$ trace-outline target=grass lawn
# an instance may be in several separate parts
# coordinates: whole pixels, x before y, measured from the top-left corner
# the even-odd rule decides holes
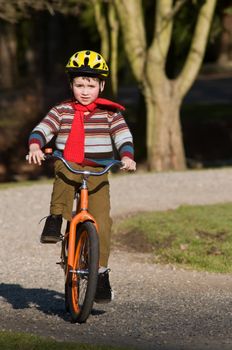
[[[0,334],[0,349],[5,350],[127,350],[132,350],[132,348],[110,347],[108,346],[79,344],[63,342],[59,342],[41,337],[36,336],[22,333],[3,332],[3,330]]]
[[[127,245],[134,250],[152,252],[155,263],[168,264],[174,264],[181,267],[212,272],[225,273],[232,273],[232,203],[227,204],[200,206],[182,206],[175,210],[171,210],[163,212],[152,212],[136,215],[120,222],[115,225],[114,237],[120,244]]]

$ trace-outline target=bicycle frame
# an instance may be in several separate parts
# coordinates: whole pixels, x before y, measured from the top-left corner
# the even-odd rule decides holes
[[[83,178],[82,183],[80,190],[80,194],[79,201],[77,204],[76,213],[72,219],[70,223],[70,225],[69,232],[66,233],[65,238],[69,237],[68,254],[68,267],[67,272],[68,274],[68,270],[72,269],[74,265],[75,252],[76,242],[76,228],[79,223],[82,223],[86,221],[92,221],[95,226],[98,233],[98,227],[96,222],[94,218],[88,211],[88,194],[87,179],[88,175],[86,173]]]
[[[55,152],[51,149],[45,149],[44,160],[52,158],[61,160],[68,169],[73,173],[82,175],[82,183],[79,190],[80,195],[77,203],[75,213],[71,220],[68,224],[64,235],[61,240],[61,253],[59,265],[63,268],[65,275],[65,309],[70,313],[72,321],[82,323],[86,321],[91,312],[95,297],[98,279],[99,267],[99,247],[98,226],[96,221],[92,215],[88,212],[88,188],[87,184],[89,176],[100,176],[105,174],[110,170],[113,165],[124,165],[119,161],[113,161],[100,172],[85,170],[76,170],[63,158],[61,152]]]
[[[76,228],[79,223],[83,223],[86,221],[91,221],[96,228],[98,233],[98,226],[94,218],[88,211],[88,190],[87,183],[88,177],[92,175],[95,176],[100,176],[108,172],[113,165],[122,165],[121,161],[113,161],[100,172],[96,172],[84,170],[84,171],[73,169],[67,161],[61,156],[59,151],[56,151],[51,155],[52,149],[48,149],[46,153],[47,153],[47,158],[53,158],[61,160],[70,171],[75,174],[79,174],[83,175],[82,184],[80,188],[80,196],[79,201],[77,205],[76,212],[70,223],[69,232],[66,232],[63,240],[64,242],[68,238],[69,242],[68,247],[68,256],[66,274],[66,280],[69,271],[73,269],[74,264],[76,244]]]

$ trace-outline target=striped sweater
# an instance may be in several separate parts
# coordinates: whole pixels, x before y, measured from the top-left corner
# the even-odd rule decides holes
[[[85,160],[83,164],[93,165],[106,165],[110,160],[114,158],[114,153],[113,148],[115,146],[121,158],[126,155],[133,160],[133,139],[128,127],[121,113],[119,112],[114,112],[98,108],[95,111],[84,116],[85,147],[84,145]],[[55,143],[58,150],[63,151],[70,132],[75,111],[70,102],[64,102],[52,108],[45,117],[32,131],[29,138],[29,144],[36,143],[42,148],[55,136],[56,138]]]

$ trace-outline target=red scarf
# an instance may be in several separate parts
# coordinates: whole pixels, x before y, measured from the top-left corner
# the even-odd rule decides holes
[[[73,102],[72,105],[75,111],[74,119],[73,120],[70,133],[67,140],[63,154],[64,157],[67,161],[74,162],[81,164],[84,159],[84,141],[85,137],[84,130],[84,112],[92,112],[98,107],[105,108],[105,109],[114,111],[115,109],[126,110],[123,106],[119,104],[109,100],[101,98],[97,98],[94,102],[86,106]]]

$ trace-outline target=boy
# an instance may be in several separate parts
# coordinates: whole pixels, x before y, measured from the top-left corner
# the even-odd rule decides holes
[[[117,150],[123,164],[122,170],[136,170],[136,164],[133,159],[133,143],[132,136],[123,117],[120,112],[124,107],[111,101],[97,97],[104,89],[106,79],[109,73],[108,67],[103,57],[94,51],[87,50],[77,52],[71,57],[66,67],[72,93],[72,99],[62,103],[52,108],[45,117],[33,130],[29,138],[29,162],[41,165],[44,155],[41,149],[55,136],[56,140],[56,148],[62,152],[64,158],[71,163],[73,168],[80,169],[102,169],[113,157],[113,143]],[[110,249],[110,234],[112,222],[110,216],[110,201],[108,175],[107,174],[97,177],[90,177],[88,184],[89,190],[89,210],[98,223],[100,244],[100,266],[97,290],[95,298],[95,302],[108,302],[112,300],[112,292],[109,281],[108,264]],[[41,243],[57,243],[61,237],[62,216],[67,220],[71,220],[74,192],[75,187],[80,186],[80,176],[70,172],[61,161],[57,160],[55,164],[55,178],[50,206],[50,214],[47,218],[41,237]]]

